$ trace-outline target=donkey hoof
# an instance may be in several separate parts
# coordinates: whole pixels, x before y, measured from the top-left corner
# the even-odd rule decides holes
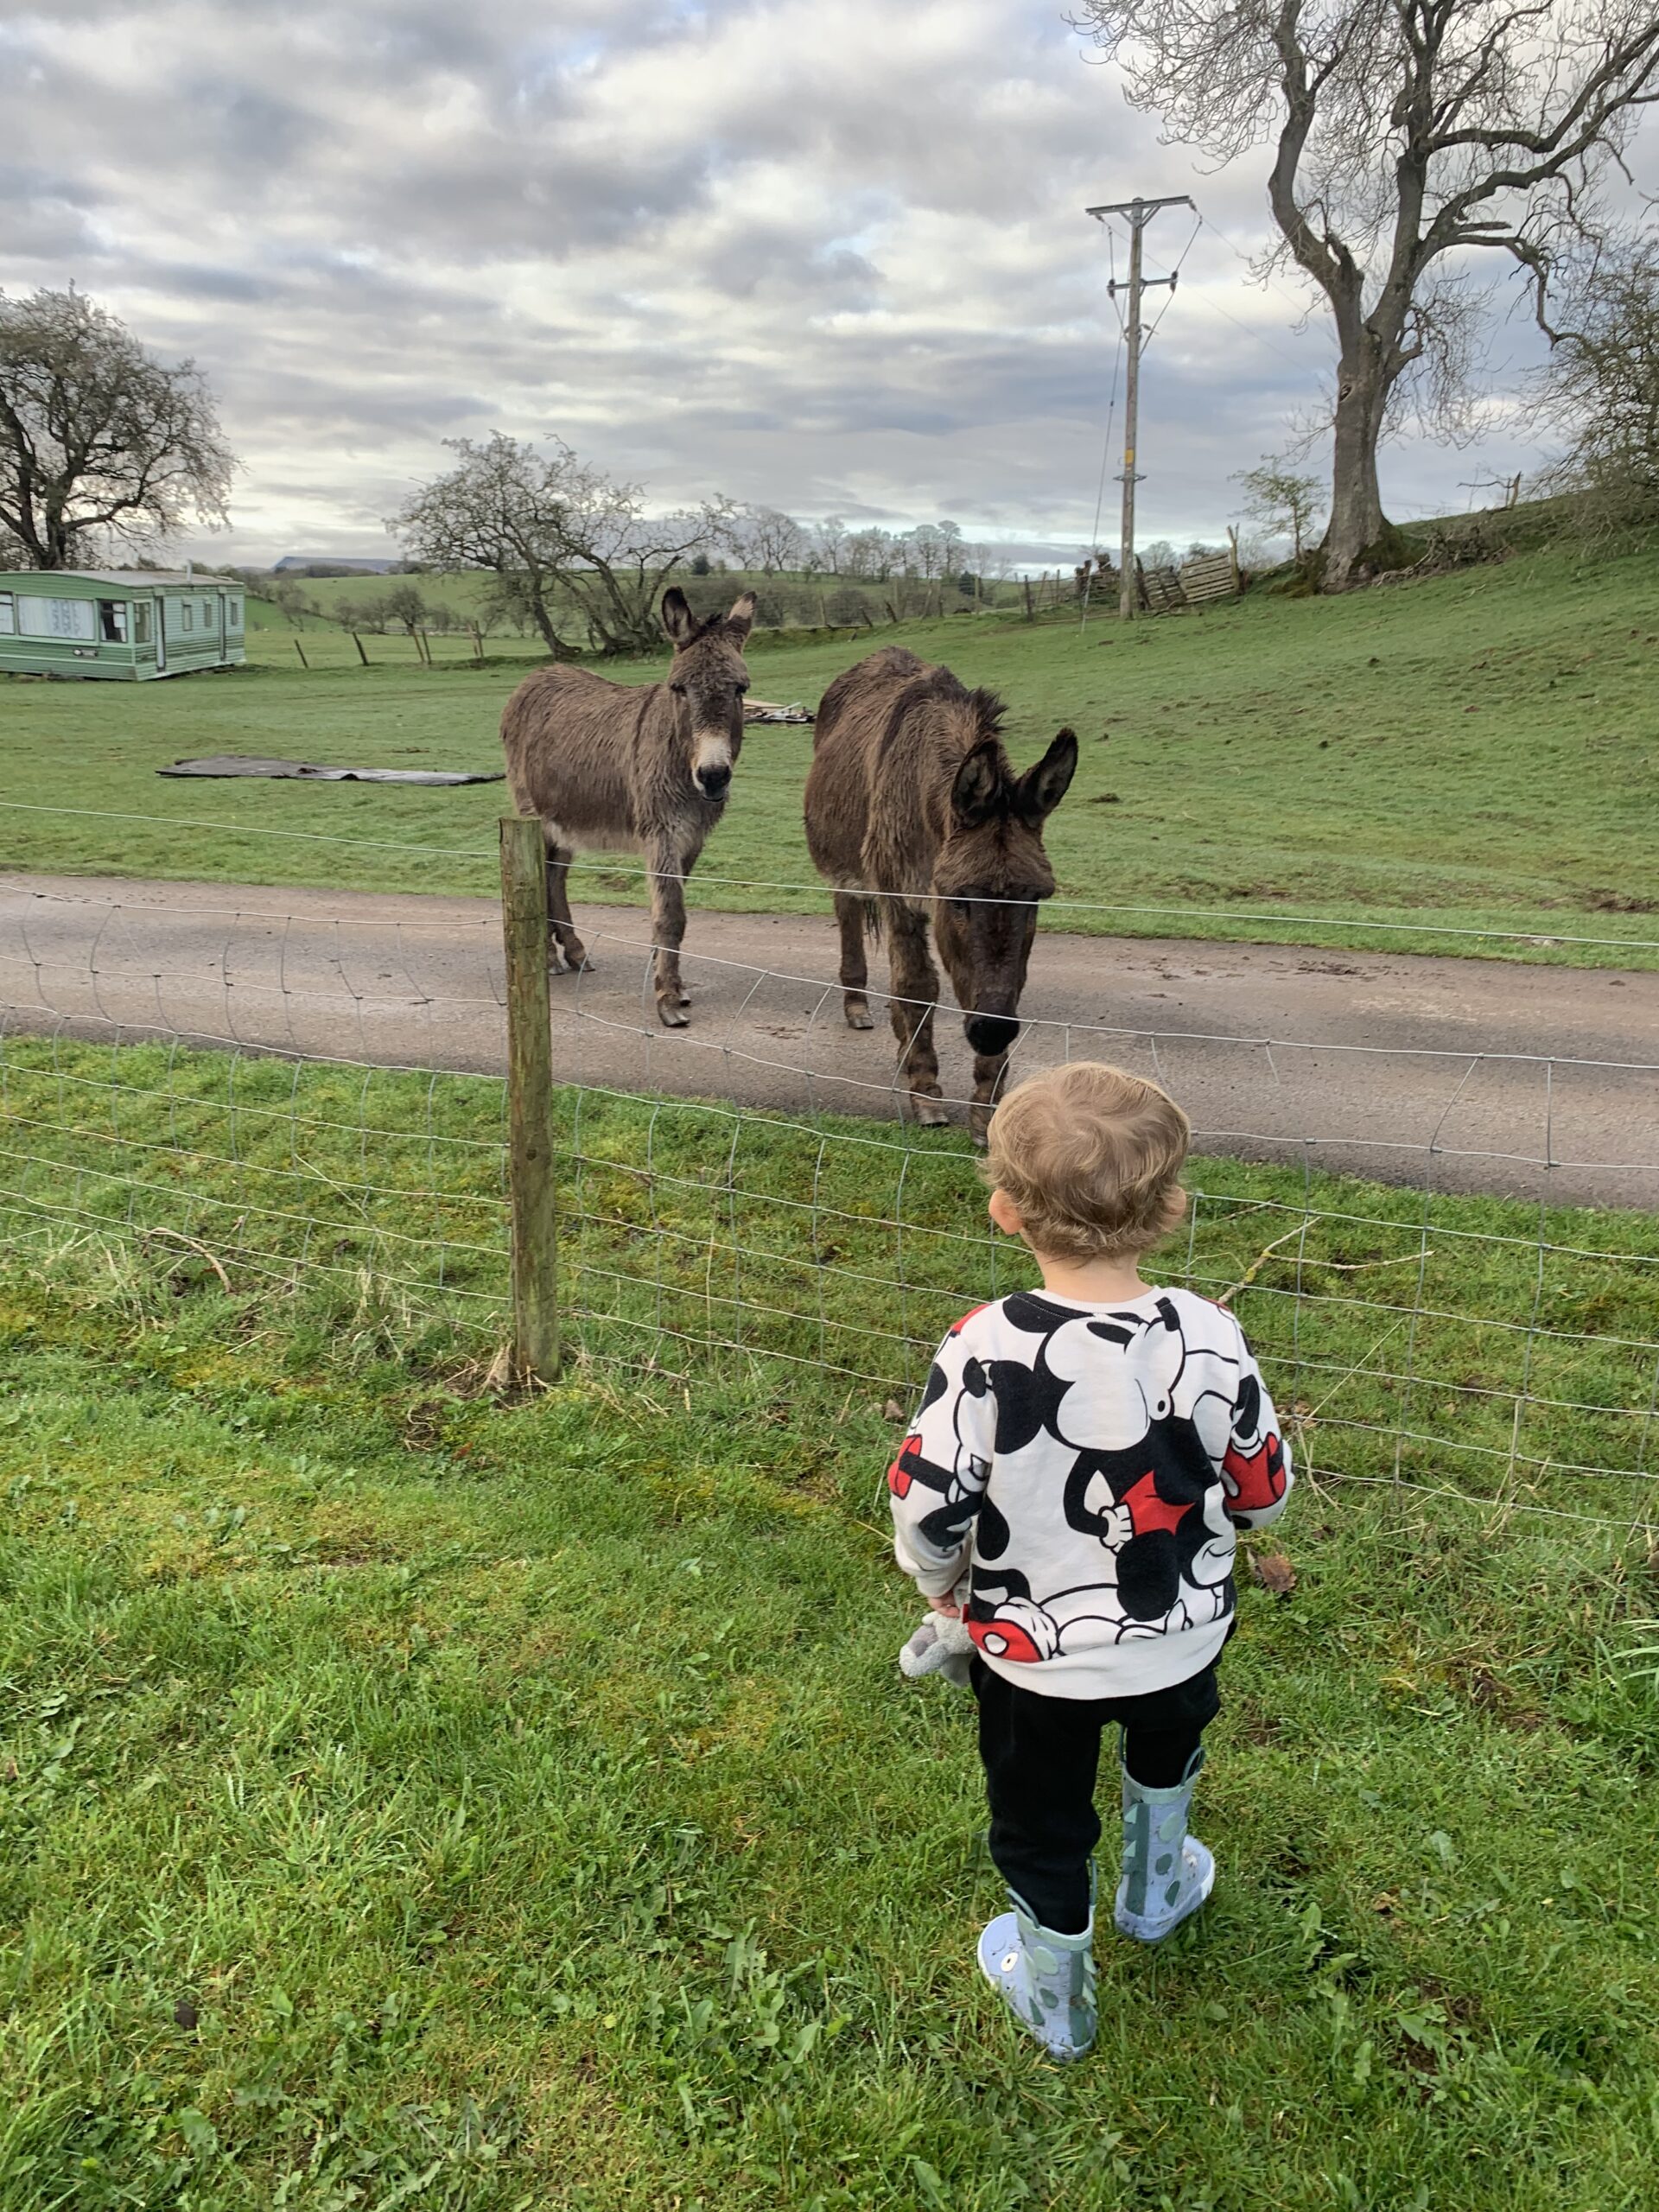
[[[690,1007],[692,1002],[690,992],[682,988],[675,1001],[681,1007]]]
[[[950,1116],[939,1096],[918,1093],[912,1093],[912,1101],[916,1120],[922,1127],[941,1127],[948,1125]]]
[[[684,1027],[689,1026],[688,1017],[680,1004],[667,999],[658,999],[658,1010],[663,1025],[671,1027]]]
[[[874,1027],[867,1001],[861,997],[857,998],[849,997],[844,1004],[845,1017],[848,1026],[855,1030],[867,1031]]]

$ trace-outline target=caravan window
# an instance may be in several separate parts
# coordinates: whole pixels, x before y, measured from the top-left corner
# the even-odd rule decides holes
[[[95,635],[93,604],[91,601],[22,594],[20,626],[26,634],[57,639],[92,640]]]
[[[139,645],[149,645],[151,641],[151,615],[150,602],[147,600],[140,600],[133,603],[133,641]]]
[[[232,628],[241,628],[243,618],[241,600],[233,595],[227,598],[226,602],[227,623]]]
[[[0,593],[0,635],[12,635],[16,633],[15,597],[12,593]]]
[[[207,629],[214,627],[214,607],[212,600],[204,600],[201,604],[201,616],[203,627]]]
[[[99,635],[101,642],[125,644],[128,637],[128,609],[126,602],[102,601],[98,602],[99,625]]]
[[[194,627],[194,603],[188,600],[181,601],[181,628],[185,631],[191,631]]]

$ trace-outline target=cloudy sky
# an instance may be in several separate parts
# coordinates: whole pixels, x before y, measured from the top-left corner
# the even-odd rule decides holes
[[[1158,137],[1064,21],[1064,0],[0,0],[0,289],[75,283],[116,309],[152,348],[203,365],[242,462],[231,537],[198,550],[249,562],[296,551],[390,551],[380,518],[442,461],[444,437],[552,432],[669,505],[715,493],[893,525],[949,516],[971,536],[1069,547],[1090,534],[1118,331],[1105,295],[1110,245],[1084,207],[1135,193],[1191,193],[1205,221],[1172,209],[1150,234],[1149,267],[1181,266],[1181,284],[1147,358],[1141,440],[1145,535],[1215,535],[1239,503],[1230,477],[1282,442],[1290,419],[1315,403],[1332,350],[1322,322],[1301,329],[1294,286],[1256,287],[1243,261],[1265,234],[1261,159],[1211,175]],[[1462,483],[1526,461],[1497,405],[1488,441],[1471,454],[1406,441],[1389,454],[1386,490],[1402,517],[1468,504]],[[1523,316],[1496,326],[1496,369],[1533,355]]]

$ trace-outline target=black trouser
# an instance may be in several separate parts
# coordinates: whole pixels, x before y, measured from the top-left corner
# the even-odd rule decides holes
[[[1136,1696],[1084,1700],[1036,1694],[994,1673],[976,1653],[969,1670],[978,1707],[978,1737],[990,1812],[989,1849],[999,1872],[1042,1925],[1057,1933],[1079,1933],[1089,1923],[1088,1865],[1102,1829],[1093,1802],[1102,1730],[1112,1723],[1124,1728],[1123,1760],[1132,1778],[1147,1788],[1171,1788],[1183,1778],[1205,1729],[1220,1709],[1216,1662],[1179,1685]]]

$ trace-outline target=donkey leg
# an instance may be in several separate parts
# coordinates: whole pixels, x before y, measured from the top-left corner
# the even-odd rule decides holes
[[[671,847],[654,847],[651,855],[652,936],[657,948],[654,966],[654,993],[660,1020],[667,1027],[687,1027],[684,1007],[690,1001],[680,975],[679,950],[683,938],[685,918],[683,877],[690,862]]]
[[[926,922],[896,902],[889,920],[893,997],[890,1007],[891,1023],[901,1049],[900,1060],[916,1120],[924,1126],[944,1126],[949,1119],[938,1079],[938,1064],[933,1040],[934,1012],[941,982],[930,954]]]
[[[561,964],[574,973],[593,967],[574,926],[569,899],[568,871],[575,855],[574,848],[562,842],[544,827],[547,851],[547,906],[552,944],[551,965],[556,973]]]
[[[836,891],[833,900],[840,933],[841,954],[839,977],[843,988],[845,1018],[849,1027],[867,1031],[874,1026],[866,994],[868,977],[863,901],[855,895]]]
[[[969,1116],[969,1130],[975,1147],[983,1149],[987,1141],[989,1124],[998,1100],[1005,1086],[1010,1049],[996,1054],[976,1054],[974,1063],[975,1086]]]

